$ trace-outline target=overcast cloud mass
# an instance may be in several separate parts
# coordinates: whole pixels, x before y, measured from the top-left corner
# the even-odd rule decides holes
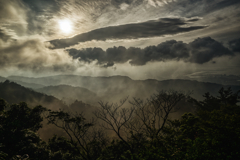
[[[189,32],[194,30],[201,29],[205,28],[205,26],[190,26],[180,27],[187,24],[192,21],[197,21],[198,19],[197,18],[193,19],[186,20],[178,18],[160,18],[162,19],[148,21],[140,23],[134,23],[116,26],[112,26],[104,28],[93,30],[89,32],[80,34],[71,38],[65,39],[59,39],[50,41],[50,42],[54,47],[52,48],[63,48],[71,46],[79,43],[80,42],[84,42],[94,40],[106,41],[108,39],[134,39],[143,38],[158,37],[166,35],[172,35],[184,32]]]
[[[31,76],[42,76],[64,74],[72,74],[94,76],[104,76],[119,75],[128,76],[134,79],[146,79],[153,78],[157,79],[182,78],[187,78],[193,75],[205,76],[210,74],[219,75],[239,75],[240,63],[240,1],[236,0],[117,0],[80,0],[76,1],[68,0],[0,0],[0,76],[18,75]]]
[[[156,46],[149,46],[143,49],[139,48],[131,47],[127,49],[123,46],[109,48],[105,51],[100,48],[89,48],[78,50],[74,49],[74,48],[67,50],[70,53],[68,54],[74,58],[72,59],[79,59],[79,61],[87,62],[89,63],[97,59],[99,65],[104,64],[105,67],[112,66],[116,63],[124,63],[128,62],[132,65],[146,65],[147,62],[176,60],[175,61],[182,60],[188,62],[196,63],[201,64],[211,61],[216,57],[229,56],[234,56],[234,53],[227,48],[226,48],[220,43],[208,37],[205,38],[199,38],[188,44],[184,43],[180,41],[173,40],[160,43]]]

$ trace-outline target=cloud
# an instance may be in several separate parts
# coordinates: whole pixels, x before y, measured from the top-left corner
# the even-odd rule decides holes
[[[114,66],[114,62],[109,62],[106,64],[102,66],[105,68],[106,68]]]
[[[199,0],[190,1],[182,0],[151,0],[155,7],[149,5],[150,0],[81,0],[76,1],[68,0],[43,0],[39,1],[35,0],[0,0],[0,25],[4,25],[16,31],[17,36],[41,35],[47,39],[56,39],[74,35],[96,30],[96,27],[103,28],[108,28],[105,26],[116,26],[120,24],[129,24],[140,21],[145,22],[151,19],[155,19],[156,16],[163,17],[189,17],[200,16],[204,18],[205,15],[211,12],[225,8],[229,6],[234,6],[240,2],[237,0],[211,0],[213,1]],[[60,30],[57,22],[62,19],[70,19],[73,23],[73,32],[70,34],[63,34]],[[194,25],[203,26],[211,24],[211,22],[201,23],[202,19]],[[229,12],[223,10],[223,13],[229,17]],[[88,38],[96,39],[98,38],[92,36]],[[159,32],[156,36],[163,36]],[[187,32],[186,30],[182,31],[180,30],[180,33]],[[179,25],[180,29],[186,27]],[[104,38],[113,38],[108,36],[108,37],[100,36]],[[191,27],[187,27],[185,28],[194,29]],[[177,33],[168,33],[172,35]],[[235,17],[230,18],[235,20]],[[175,29],[177,32],[178,28]],[[120,27],[116,29],[122,28]]]
[[[4,0],[0,0],[0,20],[4,21],[8,21],[13,20],[16,22],[14,23],[22,22],[20,23],[25,23],[25,21],[26,11],[23,9],[26,9],[21,1],[15,0],[8,1]]]
[[[120,6],[121,4],[125,4],[124,3],[129,5],[130,4],[135,0],[111,0],[111,4],[115,6]]]
[[[45,30],[49,30],[47,23],[50,21],[48,20],[54,17],[52,16],[58,12],[57,7],[59,7],[55,1],[53,0],[43,0],[39,1],[33,0],[0,0],[0,27],[6,27],[15,31],[15,33],[19,36],[23,36],[35,34],[43,34],[43,30],[45,33]]]
[[[56,72],[73,71],[77,68],[76,67],[71,59],[68,55],[68,54],[63,51],[55,51],[48,49],[48,47],[46,43],[44,43],[42,39],[40,39],[34,38],[36,39],[18,40],[13,41],[10,43],[5,43],[4,47],[0,47],[0,70],[4,70],[13,69],[13,68],[27,71],[31,71],[37,73],[48,72]]]
[[[191,55],[192,55],[190,59],[191,62],[202,64],[208,62],[214,58],[217,57],[219,57],[227,55],[233,56],[234,55],[230,50],[225,47],[220,43],[209,37],[205,37],[207,38],[199,38],[190,43],[189,44]]]
[[[89,48],[78,50],[73,48],[66,50],[73,59],[77,59],[83,62],[90,63],[93,61],[97,60],[97,64],[105,67],[109,67],[114,66],[114,63],[124,63],[128,62],[134,66],[140,66],[144,65],[149,62],[154,62],[159,61],[157,62],[173,61],[171,60],[177,61],[181,60],[186,62],[190,62],[200,64],[206,63],[213,60],[215,58],[225,56],[234,56],[234,54],[220,43],[209,37],[199,38],[188,44],[184,43],[181,41],[172,40],[161,43],[156,46],[149,46],[143,49],[139,48],[131,47],[127,49],[122,46],[117,47],[109,48],[105,51],[100,48]]]
[[[60,10],[61,6],[54,0],[43,0],[39,1],[35,0],[23,0],[24,4],[28,9],[26,21],[27,19],[27,25],[28,31],[27,29],[28,34],[44,34],[45,32],[49,32],[50,27],[48,24],[51,19],[53,19],[53,17],[57,15],[57,14]],[[49,33],[48,33],[46,34],[51,34]]]
[[[225,8],[230,6],[235,5],[239,3],[240,3],[240,1],[238,0],[222,0],[222,1],[215,3],[208,7],[210,8],[206,9],[210,12],[211,12]]]
[[[237,39],[233,40],[229,42],[229,46],[233,52],[239,52],[240,54],[240,39]]]
[[[6,33],[5,30],[4,30],[0,28],[0,40],[4,41],[5,42],[10,41],[8,40],[13,40],[12,36]],[[1,44],[1,43],[0,42],[0,44]]]
[[[172,2],[167,2],[167,0],[157,0],[155,1],[159,1],[168,6],[167,10],[173,12],[177,13],[181,15],[196,16],[204,16],[208,14],[213,12],[218,11],[231,6],[238,5],[240,2],[239,0],[213,0],[209,1],[205,0],[191,0],[193,1],[185,0],[178,0],[174,1],[170,0]]]
[[[21,32],[25,32],[27,23],[27,20],[26,20],[28,8],[26,8],[22,2],[17,0],[13,0],[9,1],[5,0],[0,0],[0,27],[7,26],[8,28],[12,27],[13,28],[20,33]]]
[[[129,39],[148,38],[161,36],[168,35],[172,35],[185,32],[189,32],[191,31],[205,28],[207,26],[187,26],[185,25],[189,24],[192,19],[174,18],[159,18],[161,19],[147,21],[145,22],[128,24],[116,26],[111,26],[90,31],[90,32],[80,34],[71,38],[65,39],[56,39],[49,42],[53,45],[54,45],[53,49],[59,48],[63,48],[78,44],[80,42],[84,42],[94,40],[99,40],[104,41],[108,39]]]

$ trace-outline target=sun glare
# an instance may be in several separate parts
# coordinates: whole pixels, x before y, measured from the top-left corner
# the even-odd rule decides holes
[[[72,24],[70,20],[66,19],[65,20],[61,20],[57,23],[59,23],[59,26],[62,32],[63,31],[65,33],[71,33],[72,31]]]

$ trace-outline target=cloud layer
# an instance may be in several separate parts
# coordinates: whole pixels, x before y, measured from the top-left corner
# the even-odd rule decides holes
[[[54,47],[53,46],[54,49],[59,48],[63,48],[78,44],[80,42],[84,42],[94,40],[99,40],[104,41],[108,39],[129,39],[148,38],[161,36],[168,35],[172,35],[185,32],[189,32],[194,30],[201,29],[205,28],[207,26],[187,26],[190,22],[199,20],[196,18],[192,19],[174,18],[159,18],[161,19],[154,20],[138,23],[134,23],[116,26],[112,26],[104,28],[97,29],[86,33],[80,34],[71,38],[65,39],[58,39],[50,41],[50,42]]]
[[[229,46],[232,50],[234,52],[239,52],[240,54],[240,37],[239,39],[235,39],[229,42]]]
[[[114,63],[124,63],[128,62],[132,65],[139,66],[144,65],[149,62],[164,61],[174,60],[177,61],[182,60],[186,62],[190,62],[194,63],[201,64],[211,61],[217,57],[228,56],[232,56],[234,55],[229,49],[225,47],[220,43],[209,37],[199,38],[188,44],[184,43],[181,41],[172,40],[161,43],[156,46],[149,46],[143,49],[139,48],[131,47],[127,49],[122,46],[117,47],[109,48],[105,51],[100,48],[89,48],[78,50],[73,48],[66,50],[73,59],[78,59],[81,61],[89,63],[96,60],[98,61],[98,64],[104,67],[109,67],[114,65]]]
[[[39,38],[23,40],[15,40],[9,41],[9,37],[3,36],[1,36],[1,31],[0,34],[0,43],[2,38],[3,39],[2,43],[2,47],[0,49],[0,71],[12,69],[17,70],[21,70],[26,72],[30,71],[31,72],[39,73],[48,72],[60,72],[73,71],[77,68],[76,67],[74,63],[70,57],[63,51],[50,50],[47,44],[43,42],[43,40]]]

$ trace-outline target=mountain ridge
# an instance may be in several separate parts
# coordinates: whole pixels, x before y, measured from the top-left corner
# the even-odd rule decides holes
[[[63,101],[69,105],[73,103],[77,100],[80,100],[85,102],[86,103],[92,103],[93,98],[94,99],[98,99],[97,94],[85,88],[81,87],[74,87],[70,85],[54,85],[56,86],[51,85],[50,86],[46,86],[42,88],[34,89],[37,91],[41,93],[48,94],[46,95],[51,95]]]
[[[231,86],[234,92],[240,90],[240,86],[232,85],[224,85],[208,82],[200,82],[195,80],[177,79],[162,80],[160,81],[155,79],[137,80],[133,80],[126,76],[121,76],[99,77],[82,76],[76,75],[58,75],[56,76],[52,76],[37,78],[11,76],[12,79],[19,80],[30,83],[32,82],[48,86],[51,85],[71,85],[75,87],[82,87],[87,89],[97,94],[101,100],[108,101],[116,101],[123,98],[127,96],[133,97],[146,98],[155,93],[159,90],[169,90],[169,89],[187,92],[194,91],[192,96],[197,99],[202,99],[202,95],[207,92],[209,92],[212,94],[216,94],[221,87],[227,88]]]
[[[49,109],[54,109],[52,110],[59,109],[67,109],[67,106],[64,104],[59,100],[53,96],[50,96],[40,93],[37,92],[32,89],[26,88],[23,86],[14,82],[10,82],[9,80],[4,81],[6,82],[1,82],[0,85],[0,98],[4,99],[5,100],[10,104],[16,104],[21,102],[25,102],[29,104],[28,105],[33,107],[34,106],[41,105]]]

